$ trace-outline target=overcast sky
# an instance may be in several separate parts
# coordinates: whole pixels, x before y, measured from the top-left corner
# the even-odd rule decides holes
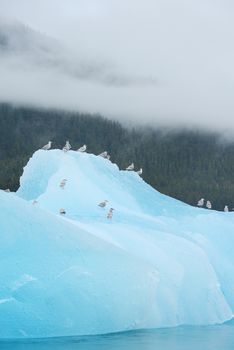
[[[63,72],[47,65],[43,67],[36,64],[28,64],[21,55],[16,69],[5,60],[0,66],[0,99],[46,106],[70,108],[99,113],[111,118],[170,125],[200,126],[208,128],[234,129],[234,2],[230,0],[68,0],[0,0],[0,16],[18,20],[43,34],[57,39],[66,49],[57,50],[58,67],[63,66]],[[81,70],[83,66],[86,73],[82,76]],[[72,73],[76,74],[75,80]]]

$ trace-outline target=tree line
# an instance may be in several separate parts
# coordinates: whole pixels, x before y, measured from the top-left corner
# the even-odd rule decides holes
[[[88,152],[98,154],[106,150],[111,154],[111,160],[117,163],[121,170],[134,161],[136,168],[143,167],[143,179],[159,191],[193,205],[202,197],[211,201],[214,209],[223,210],[226,203],[231,210],[234,206],[234,143],[223,143],[218,134],[198,131],[180,130],[172,130],[160,128],[126,127],[117,122],[95,115],[53,110],[20,107],[16,107],[8,104],[0,104],[0,189],[10,188],[14,192],[19,186],[19,179],[28,160],[35,151],[52,139],[54,148],[62,148],[68,139],[75,150],[84,144],[88,145]]]

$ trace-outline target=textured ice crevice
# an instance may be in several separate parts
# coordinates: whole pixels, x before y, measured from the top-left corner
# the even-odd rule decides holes
[[[11,290],[14,291],[15,291],[20,288],[26,284],[31,282],[33,281],[37,281],[37,278],[34,277],[28,274],[23,274],[20,278],[13,282],[12,285]]]
[[[7,298],[0,299],[0,305],[3,304],[13,301],[15,301],[15,298],[11,297]]]
[[[55,276],[54,280],[57,280],[67,273],[73,270],[75,270],[76,274],[80,275],[85,276],[91,277],[93,275],[90,272],[82,270],[81,269],[79,266],[72,266],[62,271],[57,275]]]

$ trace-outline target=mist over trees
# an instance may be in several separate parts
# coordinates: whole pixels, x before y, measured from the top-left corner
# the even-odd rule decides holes
[[[32,108],[13,107],[7,104],[0,104],[0,189],[6,189],[17,190],[19,183],[19,178],[30,156],[50,140],[54,141],[51,148],[62,148],[66,140],[70,141],[74,150],[86,143],[88,147],[88,152],[97,154],[107,150],[111,155],[111,161],[117,163],[121,170],[133,162],[137,169],[143,167],[143,179],[159,191],[193,205],[202,197],[211,201],[214,209],[222,210],[226,204],[231,209],[234,205],[234,143],[222,143],[218,134],[184,130],[171,131],[163,129],[131,128],[126,128],[117,122],[111,121],[96,115],[92,115],[51,110],[39,110]]]

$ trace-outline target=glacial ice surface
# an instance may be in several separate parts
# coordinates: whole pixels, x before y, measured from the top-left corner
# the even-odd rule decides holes
[[[26,166],[20,181],[20,188],[16,194],[0,191],[0,260],[0,338],[41,337],[96,334],[146,328],[223,323],[232,318],[234,307],[234,213],[224,213],[192,207],[162,194],[148,185],[134,172],[121,171],[116,165],[105,159],[91,154],[70,151],[66,153],[59,150],[41,151],[35,153]],[[110,207],[115,208],[112,220],[105,218]],[[109,201],[106,208],[100,208],[97,204],[105,199]],[[62,179],[68,179],[64,189],[59,186]],[[64,216],[59,215],[60,207],[67,211]]]

